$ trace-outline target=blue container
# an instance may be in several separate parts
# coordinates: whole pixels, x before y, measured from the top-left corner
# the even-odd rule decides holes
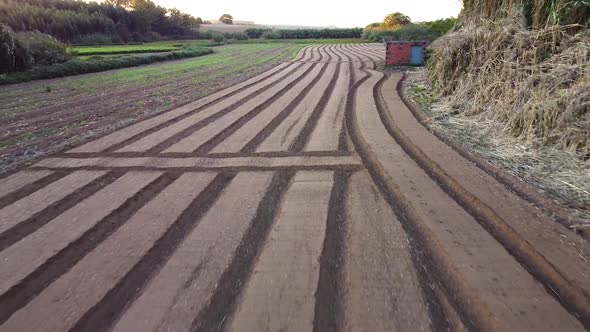
[[[410,64],[413,65],[422,65],[423,63],[423,47],[421,46],[413,46],[411,47],[411,51]]]

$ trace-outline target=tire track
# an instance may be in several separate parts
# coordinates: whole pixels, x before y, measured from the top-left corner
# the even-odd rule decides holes
[[[224,189],[232,180],[236,174],[232,173],[227,174],[221,173],[203,189],[190,205],[156,242],[151,248],[115,286],[72,327],[70,331],[94,331],[98,332],[108,330],[121,317],[127,305],[135,300],[148,283],[159,271],[181,242],[194,228],[222,193]]]
[[[256,85],[272,79],[277,76],[280,76],[283,71],[292,69],[292,65],[284,63],[257,76],[242,83],[242,86],[235,90],[233,89],[241,85],[239,84],[234,87],[227,88],[175,109],[164,113],[156,114],[137,123],[132,123],[110,134],[103,137],[82,145],[69,151],[74,153],[79,152],[112,152],[117,150],[174,123],[182,120],[222,101],[227,97],[234,96]],[[191,114],[184,114],[189,111]]]
[[[60,200],[55,202],[42,210],[1,233],[0,234],[0,252],[37,230],[61,214],[115,181],[123,175],[123,173],[117,172],[109,172],[67,195]]]
[[[4,184],[2,190],[8,191],[8,193],[0,198],[0,209],[10,205],[25,197],[26,197],[39,190],[62,178],[68,174],[66,173],[57,173],[53,172],[55,173],[50,173],[43,177],[31,183],[26,184],[21,187],[22,182],[20,181],[15,185],[13,186],[8,183]],[[18,176],[23,173],[16,173],[15,176]],[[31,176],[35,176],[33,172]],[[12,189],[9,187],[13,187]]]
[[[444,250],[434,241],[430,240],[435,237],[424,223],[412,204],[406,198],[395,183],[393,183],[381,165],[375,154],[370,150],[360,131],[356,117],[355,107],[356,93],[359,86],[369,79],[370,75],[366,70],[360,69],[365,75],[356,82],[350,90],[347,105],[347,109],[345,118],[346,126],[356,150],[364,161],[368,171],[383,196],[395,212],[411,242],[417,243],[412,247],[420,247],[427,258],[415,263],[415,268],[423,264],[438,279],[441,285],[445,287],[447,294],[455,294],[456,300],[460,299],[462,303],[454,303],[460,308],[463,315],[468,318],[463,321],[472,329],[483,331],[495,331],[504,329],[483,303],[477,294],[456,270],[448,257],[444,254]],[[430,315],[434,323],[439,314],[430,310],[435,310],[441,305],[429,305]],[[422,289],[425,290],[430,286],[422,284]]]
[[[334,185],[332,189],[329,205],[327,221],[327,225],[323,247],[320,259],[320,267],[319,278],[315,295],[316,299],[313,326],[313,330],[317,332],[324,331],[343,331],[342,323],[344,314],[342,306],[342,300],[343,292],[342,281],[343,277],[342,273],[344,244],[346,221],[345,195],[348,189],[350,173],[334,173]]]
[[[220,278],[215,292],[208,306],[198,313],[193,321],[191,331],[222,331],[227,321],[226,317],[230,316],[235,310],[237,298],[242,293],[243,279],[250,275],[254,266],[255,259],[259,256],[263,244],[276,220],[283,198],[295,173],[290,171],[279,171],[273,178],[266,193],[258,206],[256,214],[241,241],[239,246],[229,267]]]
[[[195,174],[185,173],[165,188],[125,221],[119,229],[108,237],[63,275],[49,286],[24,308],[13,315],[2,325],[1,330],[11,331],[25,323],[31,329],[42,331],[68,330],[74,327],[84,314],[96,306],[143,258],[164,234],[169,234],[172,225],[180,223],[180,218],[191,204],[203,191],[215,177],[215,174],[208,173]],[[42,310],[49,305],[53,309],[50,311]],[[89,277],[93,282],[88,285]],[[31,316],[32,311],[35,315]]]
[[[199,130],[210,124],[214,121],[220,119],[225,115],[234,110],[231,110],[226,112],[217,114],[182,131],[175,134],[171,137],[153,147],[148,150],[149,153],[168,152],[184,152],[183,150],[191,151],[187,149],[179,148],[183,145],[189,144],[186,140],[190,140],[192,135]],[[295,85],[306,77],[314,68],[317,64],[311,64],[305,71],[281,88],[269,98],[258,104],[236,120],[228,127],[225,128],[226,132],[230,132],[236,128],[237,128],[262,111],[291,89]],[[245,107],[245,101],[240,101],[236,103],[236,109],[241,106]],[[256,95],[261,95],[265,90]],[[299,70],[305,67],[298,67]],[[278,85],[274,85],[275,89]],[[274,87],[269,87],[270,89]]]
[[[243,147],[239,152],[246,153],[253,152],[255,148],[259,145],[261,141],[273,132],[297,107],[306,97],[312,88],[316,86],[317,82],[322,78],[328,67],[328,64],[321,64],[322,67],[316,77],[296,95],[278,115],[276,116]],[[260,109],[259,112],[253,114],[247,118],[242,118],[225,129],[195,150],[196,153],[207,153],[214,149],[219,144],[224,141],[265,109]]]
[[[309,141],[311,135],[317,126],[317,124],[330,98],[333,94],[335,89],[336,83],[340,76],[341,63],[339,63],[336,68],[335,74],[330,81],[327,88],[324,92],[318,104],[317,104],[305,125],[294,140],[289,148],[289,151],[302,151]]]
[[[250,93],[229,105],[198,121],[182,131],[174,135],[159,143],[161,146],[157,145],[147,150],[149,152],[159,152],[169,145],[174,144],[174,142],[181,139],[183,133],[187,135],[193,131],[205,126],[215,120],[233,111],[239,107],[244,103],[255,98],[275,85],[279,84],[290,77],[290,76],[301,68],[301,63],[293,66],[289,66],[290,69],[286,74],[258,89]],[[105,152],[124,151],[135,144],[172,127],[172,125],[179,124],[183,121],[189,120],[191,116],[194,116],[208,109],[208,106],[192,114],[162,125],[157,128],[151,129],[115,146],[105,150]],[[220,99],[228,100],[225,97]],[[248,88],[256,86],[254,85]]]
[[[584,290],[574,286],[559,270],[544,257],[525,239],[487,205],[462,186],[439,165],[431,159],[403,133],[387,114],[385,103],[381,94],[381,88],[387,77],[374,86],[373,93],[380,118],[389,133],[412,159],[450,196],[469,213],[521,264],[538,280],[546,287],[549,294],[553,296],[569,311],[579,318],[586,328],[590,329],[590,299]]]
[[[118,229],[134,214],[178,177],[174,175],[162,175],[146,186],[80,237],[55,254],[17,284],[13,286],[0,296],[0,325],[6,322],[15,312],[24,307],[46,288],[68,271]]]

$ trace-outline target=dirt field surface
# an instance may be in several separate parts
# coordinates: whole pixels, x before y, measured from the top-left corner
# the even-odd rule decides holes
[[[302,46],[281,43],[269,44],[230,45],[215,47],[215,53],[201,57],[91,74],[11,85],[0,88],[0,174],[36,160],[45,155],[63,150],[117,129],[139,119],[178,107],[222,88],[236,84],[260,73],[287,59],[291,59]]]
[[[293,60],[285,61],[255,76],[177,108],[150,117],[40,161],[0,180],[0,331],[311,331],[582,331],[590,328],[590,267],[587,241],[570,231],[433,136],[415,119],[395,89],[403,74],[376,71],[384,59],[384,46],[377,44],[304,46]]]

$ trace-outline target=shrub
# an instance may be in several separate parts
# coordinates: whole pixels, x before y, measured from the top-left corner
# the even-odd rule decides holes
[[[281,29],[272,31],[277,34],[278,34],[279,38],[268,38],[271,39],[315,39],[338,38],[360,38],[363,30],[360,28],[350,28],[348,29],[303,29],[287,30]]]
[[[38,66],[26,72],[17,73],[9,75],[0,76],[0,84],[6,84],[22,82],[39,79],[44,79],[68,76],[109,70],[142,65],[158,62],[200,56],[213,53],[213,50],[209,48],[195,47],[196,48],[165,53],[116,57],[94,57],[87,60],[74,59],[61,64],[49,66]]]
[[[281,35],[279,31],[273,30],[265,32],[261,35],[261,38],[266,39],[281,39]]]
[[[16,42],[14,32],[7,26],[0,24],[0,73],[9,73],[15,71],[15,63],[14,54],[16,47]]]
[[[76,38],[72,41],[73,44],[82,45],[104,45],[113,44],[113,40],[112,36],[104,34],[98,33],[92,33],[94,34],[89,34],[80,36]]]
[[[248,36],[245,32],[236,32],[231,34],[231,39],[240,40],[248,40],[249,37]]]
[[[21,43],[29,50],[35,64],[42,65],[48,65],[65,62],[68,58],[66,51],[66,45],[49,35],[38,32],[20,32],[16,34],[17,40]]]
[[[424,23],[410,24],[398,29],[364,29],[362,37],[375,42],[381,42],[383,37],[394,40],[421,41],[432,41],[446,33],[452,26],[448,27],[437,26],[433,29],[432,22],[426,22]],[[454,25],[454,18],[453,23]]]
[[[212,38],[214,42],[219,43],[223,42],[225,38],[223,34],[219,33],[211,33],[211,38]]]
[[[272,31],[271,29],[254,28],[250,28],[248,29],[247,29],[243,32],[250,38],[261,38],[264,33]]]

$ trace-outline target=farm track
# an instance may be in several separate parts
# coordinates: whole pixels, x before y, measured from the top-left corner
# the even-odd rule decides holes
[[[396,91],[402,73],[384,73],[374,70],[384,57],[382,44],[348,45],[340,44],[304,47],[296,57],[251,78],[170,111],[149,117],[0,179],[0,331],[150,331],[275,330],[355,331],[498,330],[578,331],[590,328],[590,265],[583,251],[586,241],[547,216],[431,134],[416,119]]]

